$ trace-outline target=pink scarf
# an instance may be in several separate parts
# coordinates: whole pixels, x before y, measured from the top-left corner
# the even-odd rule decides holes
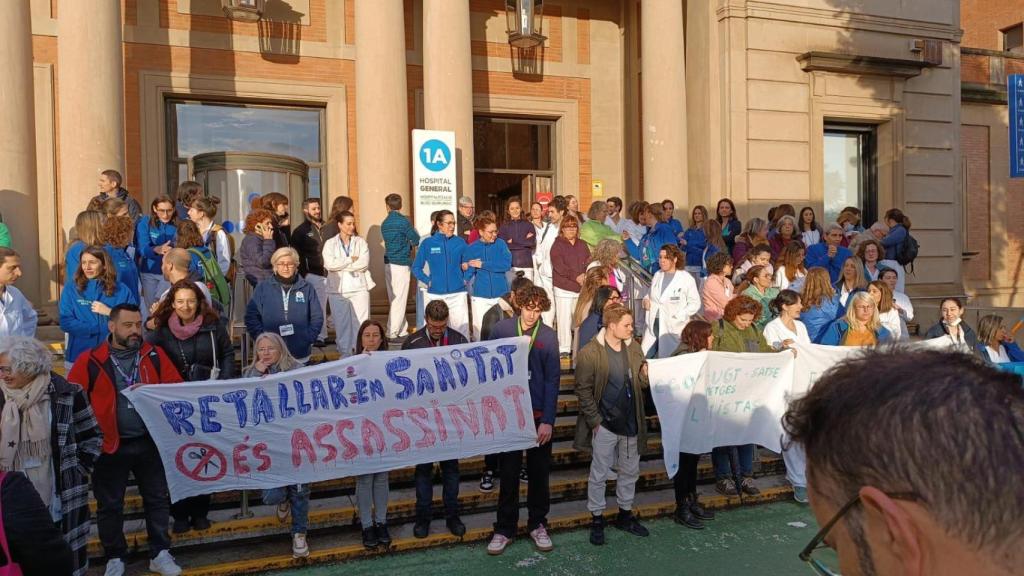
[[[199,315],[187,324],[183,324],[177,314],[171,314],[168,322],[168,326],[173,335],[179,340],[185,340],[189,339],[195,335],[203,325],[203,316]]]

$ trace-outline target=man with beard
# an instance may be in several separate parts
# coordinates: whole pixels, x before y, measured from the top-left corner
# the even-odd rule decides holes
[[[291,246],[299,252],[299,272],[314,289],[318,296],[323,316],[327,319],[327,273],[324,267],[322,252],[324,242],[328,239],[327,233],[322,216],[322,207],[320,199],[311,197],[303,201],[302,208],[305,219],[303,223],[294,229],[290,240]],[[317,340],[317,346],[322,346],[327,336],[328,324],[324,322]]]
[[[1024,574],[1021,519],[1024,514],[1024,484],[1019,481],[1024,465],[1024,392],[1020,377],[985,364],[971,355],[932,350],[891,349],[867,352],[830,368],[804,397],[791,402],[782,422],[792,442],[804,446],[810,506],[821,529],[799,555],[817,574],[929,576],[961,575],[1006,576]],[[834,548],[834,555],[820,549]]]
[[[163,467],[157,448],[142,419],[130,401],[119,392],[138,384],[182,383],[182,378],[164,351],[143,341],[141,312],[135,304],[123,304],[112,307],[108,324],[110,335],[105,343],[78,356],[68,375],[68,381],[79,385],[86,391],[103,435],[102,453],[96,462],[92,478],[97,507],[96,517],[99,536],[107,559],[106,576],[119,576],[125,572],[124,558],[129,551],[123,532],[123,504],[129,473],[134,476],[143,502],[150,555],[149,570],[165,576],[176,576],[182,572],[169,552],[169,494]]]

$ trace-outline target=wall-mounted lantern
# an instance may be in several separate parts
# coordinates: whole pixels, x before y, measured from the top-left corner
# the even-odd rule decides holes
[[[260,20],[263,14],[265,6],[265,0],[221,0],[223,10],[227,18],[233,21],[253,23]]]
[[[505,5],[507,20],[507,30],[509,43],[514,47],[522,49],[536,48],[545,42],[546,38],[542,33],[544,0],[506,0]]]

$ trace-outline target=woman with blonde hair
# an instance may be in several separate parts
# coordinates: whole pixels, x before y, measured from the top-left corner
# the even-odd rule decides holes
[[[859,258],[853,256],[848,258],[844,262],[840,277],[833,286],[840,299],[840,303],[845,307],[850,294],[867,289],[868,282],[864,275],[864,268]]]
[[[909,340],[909,334],[904,323],[894,300],[894,295],[888,284],[880,279],[869,283],[866,290],[872,297],[878,308],[880,322],[891,334],[893,340]]]
[[[834,321],[825,332],[820,344],[836,346],[874,346],[891,341],[893,337],[889,330],[883,326],[879,317],[878,307],[870,293],[863,291],[851,295],[845,316]]]
[[[707,243],[707,238],[705,234],[705,223],[709,220],[707,208],[702,205],[693,206],[688,228],[683,233],[683,237],[679,242],[685,252],[685,270],[691,274],[695,279],[699,279],[703,266],[703,260]]]
[[[768,245],[768,225],[762,218],[754,217],[747,221],[744,225],[742,233],[736,237],[735,243],[732,252],[732,257],[734,262],[739,262],[743,261],[746,255],[753,247],[761,245]]]
[[[982,317],[978,322],[977,339],[977,352],[982,359],[993,364],[999,364],[1013,362],[1024,362],[1024,352],[1007,331],[1002,316],[991,314]]]
[[[812,342],[819,343],[827,327],[843,313],[844,309],[830,281],[828,271],[823,268],[811,268],[807,274],[801,294],[801,299],[803,306],[801,318],[805,325]]]
[[[309,556],[309,549],[306,537],[308,526],[308,518],[310,491],[310,484],[297,484],[263,490],[262,500],[265,505],[277,505],[277,518],[283,522],[291,515],[292,552],[295,559]],[[255,355],[253,363],[243,368],[242,378],[261,378],[290,371],[303,365],[291,355],[283,338],[275,332],[264,332],[255,337],[253,345]]]
[[[774,286],[780,290],[789,289],[799,291],[807,274],[804,262],[805,258],[805,249],[801,241],[793,241],[786,245],[779,257],[774,279]]]
[[[79,265],[82,253],[88,246],[102,245],[102,234],[103,216],[99,211],[87,210],[76,215],[74,230],[75,239],[68,246],[65,253],[65,270],[64,285],[68,286],[74,283],[74,277]]]
[[[593,300],[595,294],[600,287],[610,285],[609,278],[610,274],[607,268],[603,266],[588,267],[585,273],[585,277],[577,301],[573,317],[573,330],[577,329],[589,313]]]
[[[591,254],[591,262],[587,265],[587,270],[600,266],[606,268],[608,272],[608,284],[621,290],[623,289],[625,278],[624,274],[618,269],[623,246],[621,241],[609,238],[600,241],[597,245],[593,247]]]
[[[628,211],[629,217],[626,221],[625,226],[625,230],[629,236],[629,240],[635,245],[639,245],[643,237],[647,232],[647,228],[643,221],[643,215],[646,211],[648,206],[647,202],[640,200],[630,204]]]

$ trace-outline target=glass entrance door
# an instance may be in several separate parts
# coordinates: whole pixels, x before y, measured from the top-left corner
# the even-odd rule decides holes
[[[533,201],[549,202],[553,195],[556,174],[554,162],[554,120],[477,116],[474,120],[475,184],[477,212],[485,209],[494,211],[500,223],[505,217],[505,204],[509,198],[520,197],[526,210]]]

